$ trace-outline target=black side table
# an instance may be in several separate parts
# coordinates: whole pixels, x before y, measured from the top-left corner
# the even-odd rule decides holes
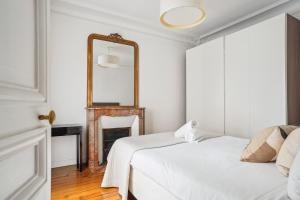
[[[81,173],[82,169],[82,129],[83,129],[81,125],[79,124],[66,124],[62,125],[52,125],[52,137],[62,136],[66,136],[75,135],[77,136],[77,150],[76,148],[77,154],[77,169],[78,167]]]

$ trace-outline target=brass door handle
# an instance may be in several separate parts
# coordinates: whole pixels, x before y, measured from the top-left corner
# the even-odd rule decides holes
[[[48,120],[51,125],[52,125],[56,118],[56,115],[54,111],[52,110],[51,110],[48,115],[39,115],[38,118],[40,120]]]

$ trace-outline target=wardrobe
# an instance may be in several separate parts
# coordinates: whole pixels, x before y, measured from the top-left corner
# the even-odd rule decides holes
[[[199,128],[204,130],[218,132],[228,135],[243,137],[251,137],[262,129],[269,126],[287,124],[300,124],[300,22],[296,19],[286,14],[282,14],[269,19],[236,32],[210,41],[188,50],[186,54],[186,120],[197,120]]]

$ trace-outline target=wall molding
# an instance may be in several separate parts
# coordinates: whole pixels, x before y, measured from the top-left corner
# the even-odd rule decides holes
[[[52,12],[64,15],[81,19],[114,26],[125,29],[170,40],[185,43],[192,45],[196,45],[208,40],[216,35],[219,35],[237,27],[243,26],[244,27],[248,26],[254,23],[253,21],[258,22],[271,17],[282,12],[295,12],[296,8],[300,9],[300,2],[295,0],[279,0],[269,5],[229,23],[203,34],[197,33],[197,31],[191,32],[190,33],[184,32],[173,31],[144,20],[130,16],[117,13],[111,10],[104,9],[88,1],[70,0],[53,0],[51,7]]]
[[[190,44],[195,44],[194,36],[191,34],[181,32],[177,32],[169,30],[161,26],[155,25],[149,22],[135,18],[126,15],[122,15],[118,13],[104,9],[98,6],[85,1],[63,0],[56,0],[52,1],[51,10],[52,12],[61,14],[86,20],[104,24],[111,25],[124,29],[130,30],[141,33],[154,36],[163,38],[169,40]]]
[[[34,147],[35,151],[34,153],[36,158],[34,163],[35,167],[35,173],[30,179],[25,181],[21,186],[17,188],[6,198],[9,199],[29,199],[36,194],[39,188],[45,184],[47,180],[47,127],[42,127],[8,136],[0,138],[0,162],[13,155],[20,152],[25,149],[30,147]]]
[[[294,0],[279,0],[269,5],[249,14],[242,17],[221,27],[219,27],[210,31],[205,34],[201,34],[196,31],[190,32],[181,32],[169,30],[164,27],[151,23],[148,21],[114,12],[114,11],[101,8],[98,4],[93,4],[89,1],[69,0],[52,0],[51,10],[52,12],[61,14],[86,20],[104,24],[111,25],[121,28],[141,33],[179,42],[195,45],[202,42],[199,40],[204,40],[234,27],[241,24],[246,23],[254,18],[255,19],[262,17],[268,13],[268,16],[271,17],[269,13],[275,13],[279,14],[281,12],[290,11],[294,9],[293,6],[298,6],[299,2]],[[266,17],[262,18],[266,20]]]
[[[270,18],[280,14],[283,13],[289,13],[294,14],[298,11],[300,11],[300,1],[296,0],[279,0],[274,3],[257,11],[247,15],[241,18],[209,32],[205,34],[199,36],[196,42],[196,44],[200,44],[221,36],[223,36],[237,31]]]
[[[52,161],[51,164],[51,168],[55,168],[65,166],[72,165],[76,165],[77,161],[76,162],[76,158],[71,158],[73,159],[67,159],[56,161]]]

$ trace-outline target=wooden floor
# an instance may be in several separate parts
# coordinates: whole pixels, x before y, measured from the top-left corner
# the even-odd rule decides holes
[[[87,169],[82,172],[77,171],[76,166],[67,166],[65,167],[56,168],[52,169],[51,196],[52,200],[74,199],[87,200],[121,200],[120,196],[117,192],[117,188],[110,188],[108,189],[100,188],[100,184],[102,180],[104,172],[104,169],[101,170],[94,174],[90,174]]]

